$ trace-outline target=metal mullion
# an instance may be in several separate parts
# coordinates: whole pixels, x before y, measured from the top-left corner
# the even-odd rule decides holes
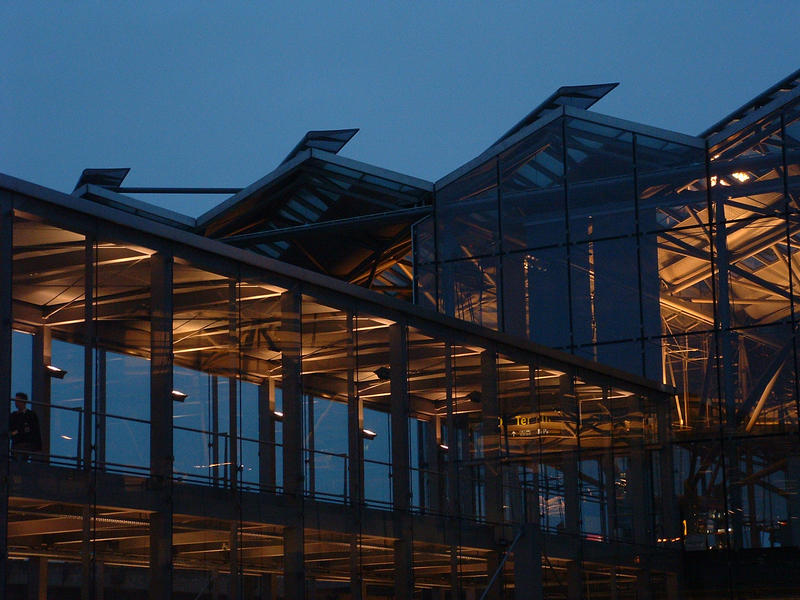
[[[13,298],[12,293],[13,273],[13,203],[11,194],[5,191],[0,194],[0,365],[4,365],[0,370],[0,591],[6,592],[8,580],[8,503],[10,487],[9,483],[9,420],[11,405],[12,350]]]

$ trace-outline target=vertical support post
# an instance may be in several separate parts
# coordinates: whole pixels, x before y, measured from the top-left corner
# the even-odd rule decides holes
[[[658,423],[659,460],[660,470],[658,474],[660,481],[661,510],[663,511],[664,537],[672,539],[681,536],[680,519],[677,501],[674,492],[674,464],[672,447],[671,408],[667,402],[659,402],[656,408]]]
[[[105,564],[101,561],[97,561],[95,564],[95,587],[94,585],[95,595],[93,600],[104,600]],[[46,600],[46,598],[42,598],[41,600]]]
[[[99,469],[105,470],[106,454],[107,409],[106,378],[107,358],[105,349],[97,348],[97,413],[95,422],[96,424],[96,460]]]
[[[239,471],[238,446],[238,441],[237,380],[235,377],[228,377],[228,409],[229,427],[228,444],[229,448],[228,459],[228,471],[230,474],[229,482],[230,489],[235,491],[238,485]]]
[[[603,476],[604,484],[605,507],[607,518],[608,535],[609,539],[614,540],[618,539],[617,511],[616,506],[616,485],[613,446],[610,446],[608,450],[604,455],[602,459]]]
[[[263,600],[277,600],[278,596],[277,594],[278,588],[276,575],[272,573],[266,573],[261,576],[260,581],[261,593],[260,598]]]
[[[642,568],[636,572],[636,596],[637,600],[648,600],[652,598],[651,579],[651,572],[649,568]]]
[[[528,523],[523,527],[523,532],[514,550],[514,570],[515,600],[539,600],[543,598],[543,589],[541,543],[540,529],[538,523]]]
[[[618,596],[617,573],[617,567],[612,565],[610,569],[609,576],[609,600],[618,600]]]
[[[789,525],[789,532],[792,546],[800,547],[800,458],[794,451],[787,457],[786,472],[788,499]]]
[[[88,486],[87,501],[82,510],[82,532],[81,555],[82,572],[81,591],[82,600],[90,600],[93,594],[95,580],[94,565],[95,561],[94,550],[91,540],[94,515],[95,480],[90,473],[92,466],[93,435],[94,431],[93,422],[94,379],[93,350],[95,343],[94,294],[94,257],[95,243],[88,235],[85,240],[84,253],[84,355],[82,423],[82,437],[83,447],[79,450],[82,455],[82,467],[87,476],[86,482]]]
[[[308,479],[305,487],[313,498],[316,493],[315,468],[315,399],[314,393],[304,394],[304,400],[306,404],[306,414],[307,432],[305,437],[307,454],[306,461],[307,467],[307,475]]]
[[[637,547],[637,552],[643,552],[654,544],[652,526],[652,475],[643,438],[640,437],[630,443],[630,474],[628,478],[628,488],[632,496],[633,510],[633,526],[634,542]],[[645,400],[639,396],[633,396],[629,399],[628,414],[646,414]]]
[[[304,534],[303,510],[304,490],[302,433],[303,409],[303,399],[301,361],[302,340],[301,335],[301,294],[296,289],[282,293],[281,300],[282,319],[280,337],[282,356],[283,428],[283,474],[285,492],[297,510],[290,518],[290,523],[284,530],[284,596],[300,600],[305,597]]]
[[[95,559],[91,540],[92,536],[93,514],[93,506],[87,503],[82,506],[82,512],[81,564],[81,600],[90,600],[92,597],[92,591],[94,587],[94,571],[93,567]],[[89,495],[93,497],[93,491],[89,482]]]
[[[567,600],[582,600],[584,596],[583,593],[584,588],[583,575],[583,569],[580,561],[573,561],[575,560],[567,562]]]
[[[648,600],[650,596],[650,549],[653,543],[650,519],[652,513],[649,490],[650,477],[646,462],[646,450],[640,445],[631,446],[630,471],[628,479],[628,486],[632,495],[633,511],[633,529],[635,549],[640,561],[636,576],[637,599]]]
[[[217,375],[211,376],[211,423],[212,465],[211,470],[213,483],[215,487],[219,486],[220,476],[220,470],[219,466],[220,462],[219,445],[220,436],[219,433],[219,384]]]
[[[487,349],[480,355],[481,379],[481,399],[482,417],[480,442],[484,461],[483,476],[484,503],[487,523],[494,526],[495,544],[503,538],[503,523],[504,519],[503,502],[502,467],[500,460],[500,410],[498,396],[497,371],[497,356],[494,349]],[[490,582],[500,564],[499,549],[493,549],[487,556],[488,577]],[[495,579],[490,589],[486,590],[485,597],[489,600],[499,599],[502,593],[502,576]]]
[[[47,588],[48,582],[47,559],[43,557],[30,557],[27,562],[27,600],[47,600]]]
[[[486,511],[486,518],[489,523],[498,526],[503,523],[503,500],[502,467],[500,461],[500,410],[498,396],[496,353],[494,350],[485,350],[481,355],[481,396],[482,416],[481,441],[485,467],[484,496]]]
[[[259,442],[259,485],[262,490],[274,490],[276,483],[276,452],[275,445],[276,441],[275,426],[275,380],[271,377],[259,384],[258,393]]]
[[[150,555],[149,584],[151,600],[169,600],[172,596],[172,523],[173,407],[172,403],[173,373],[172,369],[173,261],[171,256],[156,252],[151,258],[151,306],[150,415],[151,419],[150,450],[150,487],[154,491],[157,510],[150,516]]]
[[[44,367],[51,364],[52,356],[52,346],[51,333],[49,327],[43,326],[34,333],[32,348],[32,398],[33,404],[31,408],[37,413],[40,423],[40,429],[42,440],[42,454],[45,461],[49,460],[51,444],[51,411],[50,407],[51,395],[51,380]]]
[[[454,386],[453,353],[452,345],[448,340],[445,344],[445,360],[444,364],[445,374],[446,420],[447,441],[448,449],[446,455],[447,461],[446,486],[447,502],[445,507],[447,516],[452,520],[450,530],[452,537],[450,544],[450,587],[451,597],[460,598],[460,581],[458,569],[458,557],[459,547],[457,543],[457,534],[458,524],[455,520],[460,513],[459,508],[459,485],[458,478],[459,470],[458,459],[460,455],[460,442],[456,430],[453,390]]]
[[[564,485],[565,532],[571,543],[576,560],[569,562],[567,568],[568,590],[569,600],[582,598],[583,590],[583,568],[582,559],[581,528],[579,467],[580,455],[580,414],[578,400],[575,394],[573,375],[568,374],[561,376],[559,383],[559,393],[564,403],[577,416],[574,425],[577,436],[576,447],[574,451],[566,451],[562,453],[562,466]]]
[[[347,321],[347,354],[348,438],[348,495],[350,506],[349,530],[351,539],[350,548],[350,592],[353,600],[365,600],[365,586],[362,574],[360,539],[360,514],[364,499],[364,464],[363,427],[363,404],[356,387],[355,374],[358,368],[355,349],[355,331],[353,313],[348,310]]]
[[[737,427],[737,416],[734,381],[733,352],[733,335],[730,330],[731,324],[729,273],[729,254],[727,244],[727,225],[725,219],[725,202],[724,191],[717,189],[714,201],[715,228],[714,247],[716,253],[717,285],[717,335],[718,353],[721,357],[722,367],[718,372],[721,379],[721,393],[724,399],[724,405],[719,408],[725,411],[725,420],[721,423],[724,434],[724,438],[721,457],[725,465],[724,491],[725,497],[726,519],[730,548],[735,549],[742,548],[743,522],[743,507],[741,485],[737,483],[741,480],[736,439],[734,435]]]
[[[11,196],[3,191],[0,195],[0,365],[4,366],[0,370],[0,591],[6,592],[7,587],[8,557],[7,548],[9,480],[9,426],[11,387],[12,341],[12,330],[13,318],[12,313],[13,227],[13,214]]]
[[[239,482],[239,450],[237,377],[229,375],[228,382],[229,400],[228,404],[229,410],[229,458],[230,486],[232,490],[236,490]],[[229,290],[228,306],[229,316],[229,341],[230,345],[228,352],[237,358],[231,358],[230,371],[238,373],[238,342],[237,303],[237,286],[236,281],[229,281]]]
[[[524,521],[534,523],[541,530],[540,483],[539,474],[543,467],[539,461],[539,457],[533,456],[530,461],[530,473],[524,473],[525,481],[523,499],[524,517]],[[529,365],[529,383],[530,405],[537,408],[537,414],[539,421],[538,428],[542,429],[542,418],[540,401],[536,377],[537,375],[537,369],[535,365]]]
[[[565,533],[577,543],[579,539],[580,531],[579,481],[578,458],[577,452],[562,452],[562,467],[564,483],[564,493]]]
[[[414,585],[413,578],[413,553],[409,512],[410,507],[409,436],[408,424],[409,414],[408,381],[407,376],[407,332],[404,324],[394,324],[389,328],[390,361],[391,431],[392,485],[396,540],[394,545],[395,567],[395,597],[401,600],[410,600],[413,596]]]
[[[679,600],[682,596],[680,592],[680,575],[675,573],[668,573],[666,576],[666,596],[667,600]],[[617,600],[615,598],[611,600]]]
[[[93,348],[96,336],[95,329],[96,325],[94,315],[94,255],[95,245],[93,240],[88,235],[85,241],[84,258],[84,369],[83,378],[84,388],[82,430],[83,447],[82,452],[82,463],[84,471],[91,469],[93,444],[94,381]]]
[[[454,411],[453,384],[452,346],[448,341],[445,345],[445,369],[446,419],[447,441],[448,448],[447,453],[447,516],[454,517],[459,514],[458,495],[458,473],[459,441],[456,432],[456,423]],[[456,590],[452,589],[454,595]]]
[[[435,416],[429,421],[422,423],[424,435],[420,435],[420,441],[424,440],[423,454],[425,458],[422,466],[426,485],[421,487],[425,506],[429,512],[438,513],[441,509],[441,485],[442,481],[440,439],[439,429],[440,425],[439,418]]]
[[[242,595],[242,587],[239,554],[239,530],[238,523],[234,521],[231,525],[229,541],[229,567],[230,571],[228,600],[240,600]]]

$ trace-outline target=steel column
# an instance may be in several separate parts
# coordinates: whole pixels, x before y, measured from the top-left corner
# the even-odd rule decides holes
[[[3,192],[0,196],[0,592],[5,593],[7,588],[8,558],[7,551],[9,480],[9,418],[11,410],[11,402],[12,326],[13,322],[12,311],[13,231],[13,213],[10,193]]]
[[[302,436],[303,428],[303,397],[301,363],[302,342],[301,335],[301,294],[296,290],[290,290],[281,295],[281,319],[280,346],[282,353],[283,445],[283,455],[284,491],[295,508],[291,518],[292,523],[284,529],[284,594],[286,598],[301,599],[305,597],[304,532],[303,509],[304,495],[303,450]]]
[[[84,281],[84,366],[83,370],[82,447],[79,451],[82,455],[82,467],[87,476],[87,503],[83,506],[82,515],[83,522],[81,546],[82,579],[81,586],[81,600],[90,600],[95,593],[94,550],[92,542],[92,532],[94,520],[95,479],[91,476],[93,443],[94,379],[93,348],[95,344],[94,291],[95,244],[91,237],[86,237],[84,248],[84,267],[83,271]]]
[[[172,596],[172,480],[173,458],[173,407],[172,403],[173,375],[172,368],[173,258],[162,253],[151,255],[151,274],[150,397],[150,487],[155,493],[158,510],[150,516],[150,600],[169,600]]]
[[[31,557],[28,559],[27,580],[27,600],[47,600],[48,575],[47,564],[47,558],[43,557]]]
[[[362,571],[360,542],[361,510],[364,500],[363,402],[359,396],[355,379],[357,368],[354,333],[354,320],[352,312],[348,310],[347,321],[347,357],[346,370],[348,403],[347,407],[348,439],[348,497],[350,505],[350,551],[349,558],[350,580],[350,593],[353,600],[365,600],[366,594]]]
[[[261,489],[271,491],[275,489],[276,480],[275,423],[275,381],[272,377],[259,384],[258,392],[259,443],[259,484]]]
[[[97,411],[95,423],[96,423],[96,454],[97,468],[105,471],[106,453],[106,433],[107,421],[106,414],[107,410],[106,381],[106,367],[107,361],[106,350],[101,348],[96,348],[97,356]]]
[[[409,512],[410,506],[409,411],[407,367],[407,332],[405,324],[394,324],[389,328],[390,362],[391,430],[392,486],[396,541],[394,545],[396,597],[401,600],[412,599],[414,590],[413,573],[413,553]]]
[[[52,354],[52,346],[51,333],[49,327],[43,326],[34,333],[32,348],[32,379],[31,386],[33,403],[31,408],[39,417],[42,442],[42,453],[44,461],[49,461],[51,445],[51,380],[44,366],[51,364]],[[76,451],[80,453],[80,448]]]
[[[497,370],[497,356],[495,350],[487,350],[481,353],[481,397],[482,413],[481,442],[483,450],[484,464],[484,487],[486,518],[490,524],[499,525],[504,521],[503,500],[502,467],[500,461],[500,409],[498,397]]]

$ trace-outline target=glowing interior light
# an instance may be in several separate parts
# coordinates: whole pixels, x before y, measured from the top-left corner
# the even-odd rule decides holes
[[[449,449],[448,445],[442,444],[441,445],[440,443],[439,448],[446,451],[446,450],[450,450]]]
[[[67,373],[67,371],[52,365],[46,365],[45,368],[49,376],[55,378],[59,379],[63,379]]]
[[[362,433],[365,438],[370,440],[374,439],[377,435],[377,433],[371,430],[367,429],[362,429]]]
[[[711,187],[712,187],[716,186],[718,181],[718,177],[715,175],[710,177],[710,183]]]
[[[734,172],[730,174],[732,175],[731,176],[740,182],[745,182],[749,180],[750,179],[750,175],[744,172]]]
[[[69,436],[65,435],[64,435],[59,436],[63,439],[68,440],[72,440],[73,438]]]

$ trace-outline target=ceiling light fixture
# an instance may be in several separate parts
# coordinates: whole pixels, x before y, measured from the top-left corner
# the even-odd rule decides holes
[[[67,373],[67,371],[59,368],[52,365],[45,365],[46,372],[50,377],[58,379],[63,379]]]

